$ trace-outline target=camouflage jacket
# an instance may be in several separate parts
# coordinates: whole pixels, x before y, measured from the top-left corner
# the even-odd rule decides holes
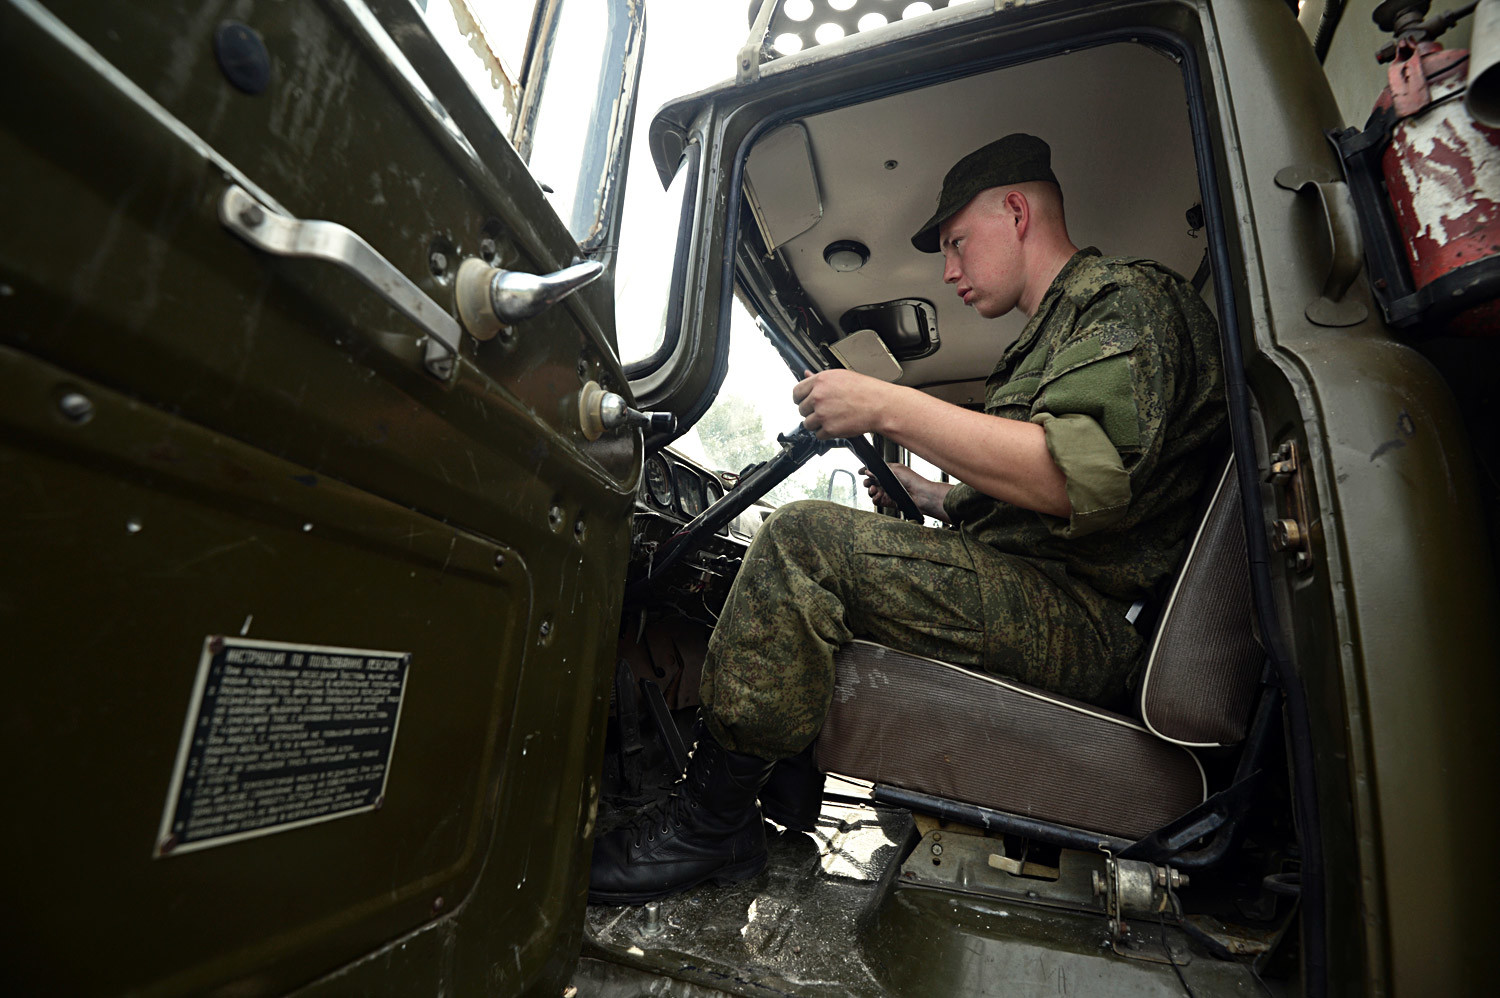
[[[1125,610],[1173,570],[1195,525],[1196,499],[1208,475],[1226,455],[1217,446],[1226,418],[1221,357],[1215,320],[1195,290],[1175,272],[1148,260],[1102,257],[1091,247],[1075,254],[1052,282],[1030,322],[1001,358],[987,382],[985,412],[1043,425],[1050,454],[1065,474],[1073,515],[1065,519],[1018,508],[960,484],[949,492],[944,509],[964,533],[978,565],[993,550],[1027,559],[1086,607],[1107,644],[1137,645],[1123,618]],[[985,604],[1008,598],[1004,592],[987,592]]]

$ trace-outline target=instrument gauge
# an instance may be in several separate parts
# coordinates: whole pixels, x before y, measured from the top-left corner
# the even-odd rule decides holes
[[[695,473],[680,465],[677,469],[676,482],[680,508],[687,517],[695,517],[702,512],[704,505],[703,484]]]
[[[646,462],[645,471],[648,492],[652,501],[662,507],[671,508],[674,492],[671,472],[665,459],[660,454],[651,456]]]
[[[723,498],[725,493],[722,484],[717,476],[711,476],[705,480],[704,490],[705,492],[705,501],[707,505],[711,505]]]

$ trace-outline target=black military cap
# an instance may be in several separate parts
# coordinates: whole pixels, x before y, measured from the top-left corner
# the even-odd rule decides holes
[[[1050,146],[1040,138],[1024,133],[1012,133],[971,152],[956,163],[945,176],[936,212],[910,240],[916,249],[928,253],[936,253],[940,249],[939,226],[956,214],[983,190],[1031,181],[1057,182],[1050,165]]]

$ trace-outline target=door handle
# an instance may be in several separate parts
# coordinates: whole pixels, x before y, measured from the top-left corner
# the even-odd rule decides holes
[[[232,184],[220,198],[219,214],[222,225],[254,247],[274,256],[316,259],[339,265],[424,330],[424,368],[434,377],[446,381],[454,374],[462,332],[459,323],[358,234],[336,222],[295,219],[267,209],[240,186]]]
[[[1303,313],[1312,323],[1327,327],[1340,327],[1358,324],[1366,319],[1369,311],[1362,302],[1346,296],[1363,264],[1363,248],[1356,212],[1346,183],[1317,166],[1292,166],[1280,170],[1273,179],[1277,185],[1299,195],[1314,191],[1323,212],[1331,247],[1331,259],[1320,296],[1306,306]]]
[[[596,261],[587,261],[544,275],[499,269],[473,257],[463,260],[457,275],[455,290],[458,314],[464,328],[478,340],[489,340],[502,328],[535,316],[599,277],[604,271],[603,265]]]

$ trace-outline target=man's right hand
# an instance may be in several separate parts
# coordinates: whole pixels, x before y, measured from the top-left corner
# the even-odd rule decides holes
[[[921,513],[948,523],[948,518],[943,508],[943,502],[952,485],[926,479],[904,464],[896,462],[888,462],[891,471],[906,489]],[[861,473],[866,476],[864,482],[868,495],[877,506],[895,508],[896,504],[887,494],[867,468],[861,468]]]

